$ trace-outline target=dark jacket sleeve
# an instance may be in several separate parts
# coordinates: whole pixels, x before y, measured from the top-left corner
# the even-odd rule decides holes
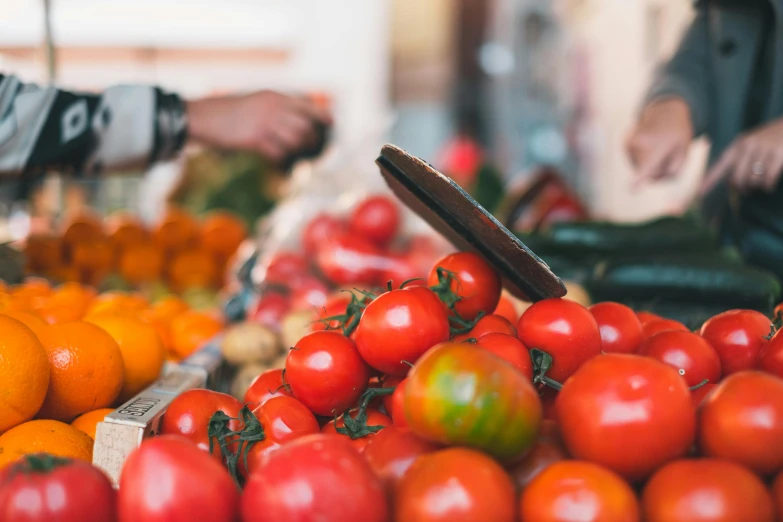
[[[106,168],[119,168],[132,167],[170,158],[183,147],[186,135],[186,117],[184,104],[180,97],[151,86],[114,86],[99,94],[70,92],[53,87],[41,87],[23,83],[14,76],[0,74],[0,175],[18,175],[30,170],[53,167],[80,174],[94,174]]]
[[[704,134],[709,124],[709,110],[712,93],[710,82],[710,54],[708,16],[707,7],[701,2],[696,2],[697,14],[684,36],[672,58],[658,69],[645,99],[645,105],[656,100],[673,97],[683,98],[690,107],[695,131],[697,135]]]

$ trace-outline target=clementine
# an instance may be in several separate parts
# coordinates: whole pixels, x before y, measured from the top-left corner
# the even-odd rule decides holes
[[[62,242],[58,237],[51,235],[31,235],[25,240],[24,251],[26,264],[26,268],[35,273],[44,273],[61,265],[62,261]]]
[[[37,313],[32,311],[16,310],[3,310],[0,314],[16,320],[22,323],[33,331],[37,336],[41,331],[47,327],[47,322]]]
[[[120,211],[108,216],[105,220],[105,227],[107,234],[116,250],[123,250],[129,246],[148,241],[150,237],[150,234],[138,216],[129,212]]]
[[[170,207],[164,214],[153,229],[152,233],[154,241],[166,252],[173,252],[192,247],[196,242],[199,230],[198,222],[191,214],[184,210],[174,207]]]
[[[88,412],[76,418],[71,424],[71,426],[87,434],[91,439],[95,440],[96,429],[99,422],[103,421],[106,416],[114,411],[112,408],[103,408]]]
[[[23,456],[36,453],[47,453],[59,457],[83,460],[88,462],[92,461],[93,440],[85,433],[67,424],[52,420],[34,420],[18,425],[0,436],[0,469],[14,462]]]
[[[201,249],[191,249],[180,252],[172,260],[168,270],[168,276],[171,286],[177,290],[181,291],[192,288],[210,288],[215,287],[220,276],[219,267],[214,258],[209,252]]]
[[[174,356],[180,358],[187,357],[220,332],[222,328],[222,323],[217,319],[208,313],[190,310],[175,317],[171,322],[172,351]]]
[[[201,247],[219,258],[226,261],[234,254],[243,241],[247,236],[247,230],[243,221],[239,218],[229,212],[223,211],[213,211],[203,219],[200,232],[200,239]]]
[[[164,263],[164,255],[159,246],[149,241],[135,243],[132,245],[126,245],[120,255],[118,271],[125,281],[134,285],[138,285],[153,282],[159,280],[162,275]]]

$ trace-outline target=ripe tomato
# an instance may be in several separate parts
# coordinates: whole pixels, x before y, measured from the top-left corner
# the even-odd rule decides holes
[[[84,461],[65,459],[46,454],[27,455],[0,471],[0,520],[7,522],[110,522],[116,520],[116,493],[110,481],[101,471]]]
[[[428,276],[428,284],[432,287],[439,284],[438,267],[454,274],[456,280],[451,282],[449,290],[461,298],[454,304],[454,309],[461,318],[469,321],[475,319],[481,312],[488,314],[494,311],[498,304],[502,288],[500,277],[490,265],[480,256],[471,252],[460,252],[446,256],[436,263]]]
[[[644,311],[636,312],[636,315],[642,325],[643,326],[652,321],[657,320],[663,319],[662,317],[656,314],[650,312]]]
[[[739,521],[772,522],[775,518],[772,498],[760,479],[747,469],[732,462],[713,459],[686,460],[673,461],[660,469],[650,478],[643,491],[642,500],[644,520],[648,522],[682,522],[721,521],[730,522]]]
[[[761,372],[747,371],[733,374],[719,383],[699,409],[699,444],[702,451],[707,456],[735,461],[762,475],[770,475],[783,469],[783,388],[783,380]]]
[[[389,427],[377,433],[369,440],[364,450],[363,455],[372,470],[382,482],[389,493],[393,492],[401,479],[416,459],[421,455],[435,451],[440,448],[433,443],[424,440],[414,435],[410,430],[393,427]]]
[[[305,227],[302,233],[302,242],[305,253],[309,258],[315,257],[321,246],[331,238],[347,231],[347,225],[341,220],[336,217],[323,213],[313,217]]]
[[[522,342],[513,336],[500,333],[489,333],[478,338],[476,344],[480,347],[495,354],[508,362],[523,374],[528,380],[532,381],[533,375],[533,366],[529,351]]]
[[[562,383],[569,377],[587,360],[601,353],[601,335],[596,321],[587,309],[575,302],[558,298],[541,300],[535,303],[522,314],[517,326],[519,339],[530,349],[537,348],[551,355],[554,361],[548,373],[549,377]]]
[[[518,463],[511,468],[509,472],[518,490],[523,491],[530,483],[534,479],[543,471],[556,462],[568,459],[565,450],[557,443],[551,440],[545,439],[539,439],[530,452]]]
[[[297,253],[284,251],[276,254],[270,259],[265,272],[264,281],[269,284],[288,287],[289,283],[293,278],[302,276],[308,273],[308,263],[304,256]]]
[[[171,403],[167,409],[160,424],[159,434],[179,435],[189,440],[206,452],[210,452],[210,443],[208,432],[211,417],[218,411],[221,411],[233,419],[237,419],[242,405],[237,399],[224,393],[203,389],[191,389],[176,397]],[[212,454],[217,460],[223,461],[219,444],[213,443]],[[234,431],[241,427],[239,420],[230,420],[228,428]]]
[[[673,368],[650,358],[624,354],[609,354],[589,360],[566,382],[556,399],[556,414],[563,439],[570,454],[579,459],[591,461],[606,467],[633,481],[642,480],[665,462],[684,456],[694,440],[696,424],[690,392],[685,382]]]
[[[292,396],[291,392],[283,382],[283,369],[270,369],[260,374],[251,384],[244,396],[243,402],[252,406],[256,405],[260,406],[273,397],[286,396]]]
[[[761,313],[751,310],[731,310],[714,316],[704,323],[700,331],[700,335],[707,340],[719,355],[723,376],[740,371],[755,369],[759,353],[766,344],[771,328],[770,320]]]
[[[478,451],[462,448],[451,448],[420,456],[403,476],[397,488],[395,511],[398,520],[409,522],[477,522],[514,522],[516,509],[514,487],[504,469],[488,456]]]
[[[284,317],[289,311],[291,307],[290,299],[286,296],[277,292],[267,292],[259,299],[249,317],[250,320],[271,328],[276,331],[280,330],[280,325]]]
[[[284,520],[331,522],[389,522],[390,516],[383,486],[363,458],[346,439],[332,435],[316,434],[300,438],[271,453],[258,469],[254,471],[245,487],[241,503],[242,522],[279,522]]]
[[[694,333],[670,330],[659,333],[645,340],[642,344],[638,353],[641,355],[653,358],[671,366],[683,377],[689,386],[694,386],[706,380],[713,383],[717,383],[721,376],[721,364],[718,355],[709,343],[705,339]]]
[[[517,336],[516,328],[505,318],[501,316],[491,314],[481,318],[469,332],[455,336],[453,339],[454,342],[460,342],[470,338],[477,339],[485,335],[492,333],[501,333],[506,335]]]
[[[369,365],[386,374],[402,376],[407,374],[411,364],[415,363],[423,354],[433,346],[449,338],[449,325],[446,309],[435,293],[424,287],[407,288],[399,290],[392,290],[381,295],[366,307],[356,332],[356,345],[362,357]]]
[[[621,304],[612,302],[605,302],[592,305],[589,309],[598,324],[601,338],[603,353],[635,353],[643,339],[641,322],[631,308]]]
[[[462,343],[444,343],[426,353],[413,368],[407,379],[404,401],[405,417],[411,430],[420,437],[439,443],[472,447],[482,450],[504,461],[513,461],[529,450],[535,441],[540,427],[542,412],[540,400],[530,381],[512,366],[484,349]]]
[[[363,237],[379,246],[386,246],[397,234],[400,222],[400,214],[397,204],[386,196],[377,195],[366,198],[354,209],[349,218],[349,227],[352,232]]]
[[[345,429],[344,417],[345,413],[335,420],[330,421],[321,429],[322,433],[335,434],[339,436],[348,438],[359,453],[363,453],[368,443],[376,434],[370,434],[351,439],[349,435],[341,434],[337,431],[338,428]],[[376,410],[370,409],[366,409],[367,417],[366,424],[368,427],[377,426],[382,426],[387,427],[392,425],[392,420],[386,415]],[[355,419],[359,411],[356,409],[348,411],[348,413],[352,419]]]
[[[315,414],[326,416],[338,415],[353,406],[367,387],[370,376],[369,369],[360,356],[353,341],[339,333],[332,331],[317,331],[302,337],[288,355],[286,361],[286,379],[291,389],[293,396],[300,400]]]
[[[783,470],[778,475],[773,484],[772,489],[773,500],[774,500],[776,506],[776,510],[778,514],[783,513]]]
[[[340,327],[340,322],[337,320],[325,321],[326,318],[333,317],[346,314],[347,308],[351,301],[350,295],[346,293],[342,293],[328,298],[324,306],[317,311],[318,317],[311,325],[311,331],[316,331],[330,329],[336,329]]]
[[[332,236],[321,245],[316,256],[316,262],[320,271],[328,280],[337,285],[359,284],[364,285],[372,285],[376,283],[382,266],[380,260],[381,252],[375,245],[362,237],[348,233],[343,233]]]
[[[379,379],[379,385],[376,387],[383,388],[393,388],[397,389],[399,385],[404,379],[404,377],[394,376],[384,376]],[[389,416],[391,416],[393,400],[393,394],[391,395],[383,395],[381,399],[384,409]],[[370,407],[376,407],[375,405]]]
[[[425,275],[427,268],[422,269],[412,253],[407,253],[387,252],[381,258],[383,266],[381,275],[379,277],[379,283],[386,283],[391,282],[393,287],[399,287],[403,282],[410,281],[406,286],[426,286],[426,279],[420,279]]]
[[[678,321],[667,319],[659,319],[657,320],[652,320],[643,324],[643,334],[644,338],[648,338],[665,331],[675,330],[676,331],[689,331],[687,327]]]
[[[399,379],[393,377],[383,382],[383,387],[395,387],[393,394],[384,396],[383,401],[384,408],[392,420],[394,426],[400,428],[407,428],[407,421],[405,417],[404,403],[405,387],[407,383],[407,378],[396,381],[398,382],[391,381]]]
[[[541,522],[556,522],[568,520],[603,520],[615,522],[638,522],[640,518],[639,504],[632,489],[620,476],[609,470],[590,462],[568,461],[561,461],[552,464],[544,470],[523,490],[520,500],[520,519]]]
[[[494,315],[498,315],[507,319],[510,323],[515,324],[518,322],[519,314],[512,300],[508,296],[501,294],[498,304],[493,313]]]
[[[777,376],[783,379],[783,335],[778,331],[766,345],[760,350],[758,361],[758,369]]]
[[[707,383],[691,391],[691,395],[693,404],[696,409],[704,400],[707,396],[714,388],[717,385],[713,383]]]
[[[303,436],[317,433],[321,430],[318,422],[310,410],[300,401],[294,398],[285,396],[271,398],[263,404],[257,407],[253,411],[264,430],[264,440],[253,444],[247,454],[248,472],[244,468],[244,458],[240,458],[240,470],[244,476],[251,473],[261,465],[264,458],[272,452],[277,450],[284,444]]]
[[[319,279],[312,275],[307,274],[298,277],[292,278],[289,285],[292,291],[291,296],[291,308],[295,310],[305,310],[314,308],[318,309],[324,307],[327,301],[329,290],[327,286]]]
[[[238,518],[239,490],[224,467],[184,439],[177,436],[157,436],[146,441],[129,455],[123,467],[119,483],[118,506],[119,522],[166,522],[196,520],[208,520],[212,522],[233,522]]]

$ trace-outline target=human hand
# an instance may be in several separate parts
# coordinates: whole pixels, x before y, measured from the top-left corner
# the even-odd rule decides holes
[[[719,159],[706,175],[701,187],[701,193],[706,194],[723,180],[727,180],[730,185],[741,192],[751,189],[760,189],[770,192],[775,191],[783,169],[783,119],[778,119],[737,138],[723,153]]]
[[[331,113],[306,98],[290,96],[271,91],[260,91],[248,95],[207,98],[188,102],[188,136],[199,142],[225,149],[254,151],[277,163],[315,147],[320,139],[321,128],[332,124]]]
[[[689,146],[694,137],[694,132],[689,107],[681,98],[671,98],[651,103],[645,108],[636,127],[629,136],[626,143],[626,151],[637,171],[637,182],[675,177],[681,169],[687,156]]]

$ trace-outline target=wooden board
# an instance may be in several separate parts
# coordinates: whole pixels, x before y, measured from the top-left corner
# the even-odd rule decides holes
[[[516,296],[533,301],[566,295],[566,289],[561,280],[551,271],[549,267],[458,185],[423,161],[392,145],[385,145],[376,161],[387,183],[400,200],[429,223],[461,250],[471,250],[483,256],[503,277],[505,287]]]

